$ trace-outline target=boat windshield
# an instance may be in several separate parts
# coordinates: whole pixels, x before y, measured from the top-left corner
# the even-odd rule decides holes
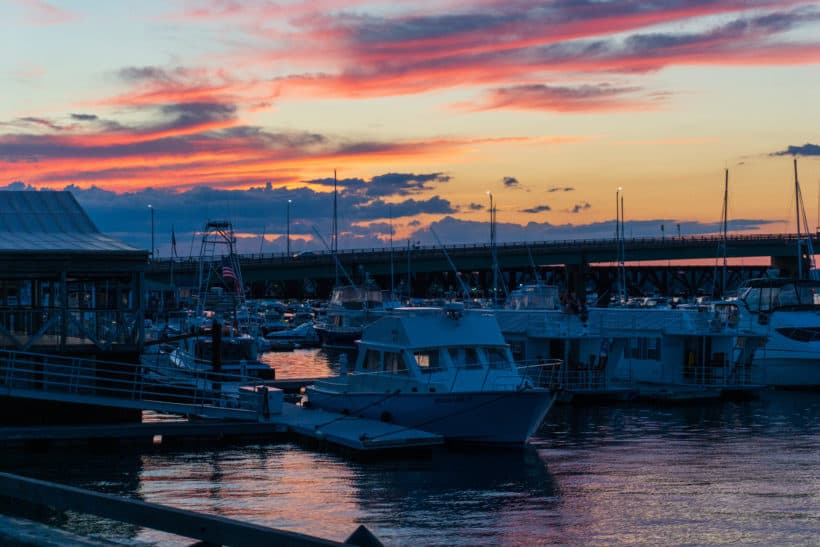
[[[508,369],[512,369],[513,367],[507,356],[506,348],[496,347],[487,347],[485,350],[487,357],[487,359],[490,369],[503,370]]]
[[[535,285],[525,285],[511,292],[507,304],[507,308],[512,309],[558,309],[560,305],[560,299],[558,287],[553,285],[546,285],[539,284]]]
[[[764,280],[756,282],[752,281],[742,287],[739,291],[739,298],[751,312],[769,311],[777,309],[802,308],[813,307],[820,308],[820,282],[809,280],[801,280],[778,282]]]

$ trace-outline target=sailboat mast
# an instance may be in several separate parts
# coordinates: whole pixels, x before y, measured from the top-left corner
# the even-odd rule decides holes
[[[724,193],[722,219],[723,261],[721,296],[725,296],[727,273],[727,250],[728,228],[728,168],[726,168],[725,172]]]
[[[800,203],[801,199],[798,178],[796,156],[793,160],[794,175],[795,199],[797,238],[797,278],[802,280],[803,268],[802,240],[801,235],[801,226]]]
[[[339,282],[339,272],[337,256],[338,252],[338,230],[337,207],[337,178],[336,171],[334,168],[334,189],[333,210],[332,233],[331,250],[334,257],[334,261],[336,265],[335,270],[335,286],[338,286]]]
[[[388,207],[389,216],[390,242],[390,273],[391,295],[390,293],[391,300],[395,298],[394,277],[394,271],[393,248],[393,236],[392,213],[392,208]]]

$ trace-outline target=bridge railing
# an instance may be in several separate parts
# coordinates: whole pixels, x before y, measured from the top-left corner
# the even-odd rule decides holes
[[[683,246],[694,243],[700,244],[707,243],[717,245],[723,241],[723,236],[719,234],[694,235],[651,237],[647,236],[625,238],[624,243],[627,248],[667,246]],[[552,248],[573,247],[589,248],[612,247],[616,238],[584,238],[578,239],[520,242],[498,242],[495,247],[504,249],[542,247]],[[240,255],[240,260],[244,263],[275,261],[285,263],[302,262],[307,263],[324,261],[334,254],[328,250],[314,250],[309,254],[289,255],[283,252],[273,253],[249,253]],[[441,253],[441,248],[436,245],[419,245],[409,247],[382,247],[339,249],[337,255],[346,256],[364,253],[391,253],[410,252],[416,254]],[[779,240],[791,243],[797,241],[797,235],[792,233],[779,234],[742,234],[728,235],[726,239],[729,244],[743,242],[757,242],[771,240]],[[157,258],[152,263],[165,267],[172,263],[180,265],[198,265],[198,257],[182,257]],[[464,250],[475,249],[486,253],[492,246],[488,243],[451,243],[444,246],[449,250]],[[811,235],[816,238],[816,234]]]

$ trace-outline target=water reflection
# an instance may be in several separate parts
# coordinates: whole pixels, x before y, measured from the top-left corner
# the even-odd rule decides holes
[[[676,406],[625,405],[580,407],[560,406],[548,415],[529,449],[521,451],[443,451],[426,458],[360,462],[339,455],[308,450],[293,444],[262,443],[218,448],[191,447],[183,450],[160,447],[139,454],[119,451],[65,450],[55,453],[4,451],[0,457],[3,470],[107,492],[344,541],[359,523],[366,525],[387,544],[461,545],[626,544],[716,544],[731,543],[810,544],[820,526],[820,393],[766,392],[760,400]],[[50,516],[52,521],[80,533],[185,546],[191,541],[100,519],[68,513]],[[311,351],[305,367],[294,369],[302,377],[307,369],[333,371],[333,359]]]

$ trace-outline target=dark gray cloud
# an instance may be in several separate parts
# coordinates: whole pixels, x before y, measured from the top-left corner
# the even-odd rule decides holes
[[[73,120],[82,121],[94,121],[98,119],[98,115],[90,114],[73,113],[70,115]]]
[[[575,205],[570,209],[567,211],[574,214],[580,213],[582,211],[587,210],[591,208],[591,205],[587,202],[582,202]]]
[[[529,208],[523,209],[522,208],[521,212],[525,213],[534,214],[552,210],[550,209],[552,208],[548,205],[540,205]]]
[[[808,143],[798,146],[796,145],[790,145],[784,150],[771,153],[772,156],[782,156],[786,155],[791,156],[820,156],[820,145]]]
[[[406,196],[434,190],[438,184],[442,184],[450,181],[451,177],[442,173],[414,174],[410,173],[386,173],[388,174],[374,176],[369,181],[359,178],[334,179],[329,177],[305,181],[312,184],[317,184],[332,188],[335,182],[338,189],[344,193],[357,195],[374,199],[387,196]]]
[[[501,180],[506,188],[516,188],[520,187],[520,183],[518,179],[514,177],[506,176]]]
[[[469,211],[470,210],[475,211],[483,210],[485,207],[483,204],[471,202],[468,206]]]
[[[235,119],[236,115],[236,108],[234,105],[218,103],[182,103],[178,104],[168,104],[160,107],[161,113],[169,119],[159,127],[153,127],[150,129],[155,130],[163,128],[181,128],[194,127],[216,121],[223,121]]]
[[[574,187],[552,187],[548,189],[547,190],[548,193],[561,192],[569,192],[574,191]]]
[[[399,173],[387,173],[389,174],[374,176],[371,180],[367,188],[367,194],[374,197],[379,196],[416,194],[425,191],[434,189],[436,184],[446,183],[450,181],[450,177],[442,173],[421,174]]]
[[[143,67],[126,67],[121,69],[117,72],[117,76],[124,81],[131,83],[137,83],[146,81],[167,82],[173,81],[177,76],[185,73],[184,69],[168,70],[159,67],[151,66]]]

